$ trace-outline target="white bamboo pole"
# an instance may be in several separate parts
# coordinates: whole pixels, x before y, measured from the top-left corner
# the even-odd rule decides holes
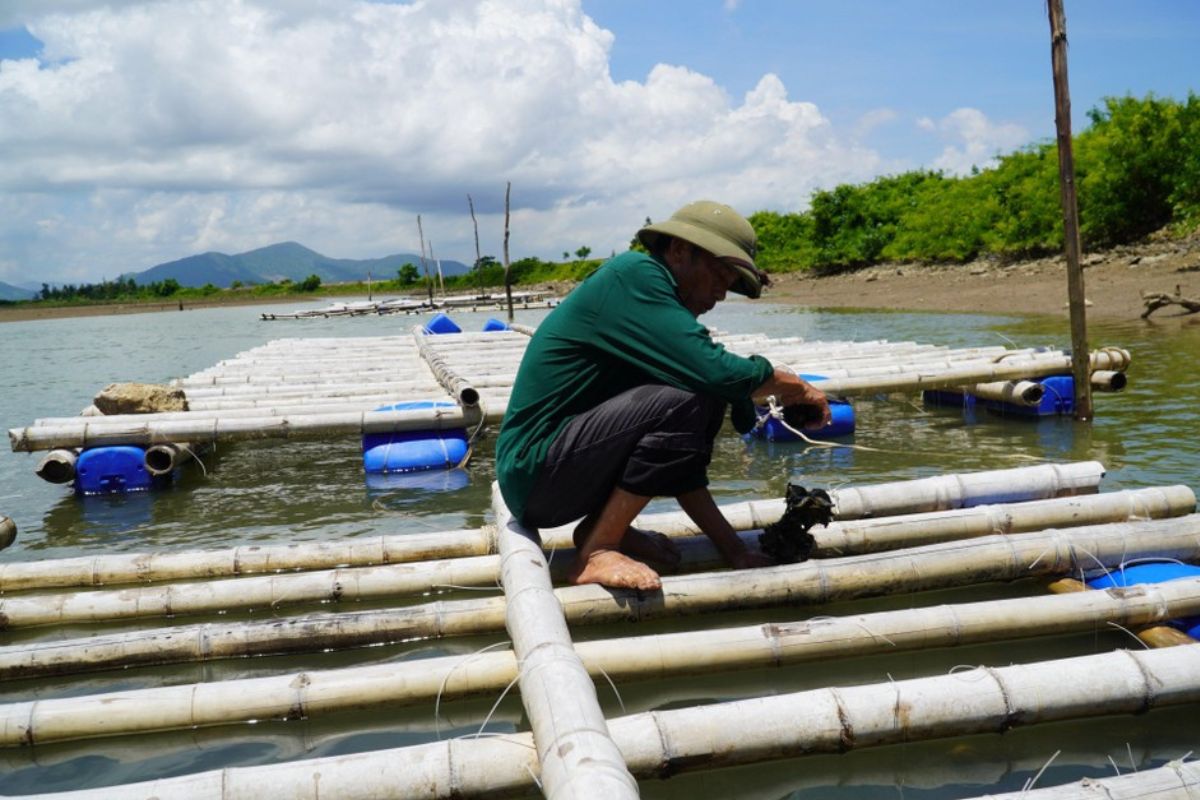
[[[821,381],[814,381],[814,385],[829,394],[850,396],[959,386],[997,381],[1037,377],[1071,371],[1071,357],[1064,355],[1046,357],[1006,360],[986,365],[959,367],[914,374],[832,378]],[[1112,349],[1092,352],[1090,363],[1092,370],[1124,370],[1130,362],[1128,352]]]
[[[196,453],[190,443],[163,443],[152,445],[145,450],[144,465],[148,473],[155,476],[170,474],[173,470],[196,457]]]
[[[412,332],[418,352],[428,368],[449,394],[454,397],[465,407],[477,405],[479,398],[479,394],[469,381],[450,366],[447,359],[428,343],[432,337],[426,335],[421,327],[415,327]]]
[[[928,739],[1004,732],[1016,726],[1130,714],[1200,701],[1200,644],[1149,651],[1121,651],[998,668],[982,667],[949,675],[805,691],[696,707],[640,713],[611,720],[608,726],[631,772],[640,778],[661,778],[685,770],[707,769]],[[532,786],[539,779],[537,759],[529,733],[482,739],[459,739],[410,747],[265,766],[231,768],[135,784],[32,796],[26,800],[104,800],[108,798],[258,800],[267,785],[274,796],[303,800],[321,800],[393,796],[439,800],[455,797],[505,797]]]
[[[4,549],[11,545],[15,539],[17,534],[17,527],[14,521],[10,518],[4,515],[0,515],[0,549]]]
[[[1011,535],[1001,535],[876,554],[741,571],[664,578],[661,593],[643,594],[588,585],[555,590],[570,624],[594,624],[791,603],[816,603],[993,581],[1002,581],[1115,567],[1133,558],[1200,559],[1200,514],[1168,520],[1112,524]],[[448,636],[497,632],[504,623],[503,597],[433,603],[379,612],[319,615],[221,626],[186,626],[16,647],[0,647],[0,678],[13,678],[143,664],[168,663],[363,645],[421,636]]]
[[[210,443],[272,438],[313,439],[412,430],[434,430],[475,427],[482,419],[478,408],[432,408],[416,410],[303,415],[190,421],[184,420],[155,423],[150,418],[139,424],[111,424],[86,418],[71,426],[28,427],[9,430],[9,436],[13,451],[31,451],[67,447],[90,447],[115,444],[142,445],[179,441]],[[494,404],[487,411],[487,420],[494,421],[502,420],[504,409]]]
[[[1122,391],[1127,386],[1127,377],[1124,371],[1098,370],[1091,373],[1090,380],[1092,388],[1097,391],[1114,392]]]
[[[547,562],[536,537],[513,519],[500,496],[498,484],[493,484],[493,511],[496,516],[501,562],[501,579],[506,597],[506,626],[519,667],[519,684],[522,703],[529,719],[540,766],[542,792],[550,800],[561,798],[638,798],[638,788],[609,732],[591,679],[574,648],[562,609],[552,588]]]
[[[1044,387],[1037,382],[1023,381],[1007,381],[976,384],[962,387],[963,391],[981,398],[1027,406],[1037,406],[1041,401],[1045,392]]]
[[[811,531],[816,541],[814,556],[846,555],[997,533],[1023,532],[1053,527],[1177,516],[1194,512],[1197,500],[1190,488],[1181,485],[1056,498],[1039,502],[1028,498],[1052,496],[1061,488],[1057,481],[1047,486],[1029,486],[1027,493],[1009,498],[1015,502],[905,515],[895,504],[911,505],[911,497],[932,489],[927,479],[831,491],[836,505],[841,490],[855,493],[848,507],[867,508],[872,517],[838,521]],[[238,576],[296,570],[330,569],[341,566],[366,566],[496,554],[495,527],[431,533],[392,535],[335,542],[276,545],[257,544],[218,550],[110,554],[62,559],[0,563],[0,592]],[[785,509],[782,501],[756,501],[722,505],[721,510],[736,530],[755,530],[778,520]],[[697,536],[700,532],[681,511],[641,515],[634,525],[676,536]],[[571,526],[542,531],[543,545],[558,551],[573,547]],[[1103,472],[1083,461],[1075,491],[1087,489]],[[953,478],[968,491],[959,501],[966,506],[976,501],[969,488],[977,482],[969,472]],[[999,473],[1001,477],[1020,484],[1024,468]]]
[[[78,451],[74,449],[61,448],[49,451],[44,455],[35,469],[35,474],[50,483],[59,484],[70,483],[75,477],[76,464],[78,457]],[[63,418],[67,423],[73,418]]]
[[[1200,800],[1200,761],[1186,762],[1180,759],[1172,761],[1161,767],[1097,779],[1085,778],[1078,783],[999,794],[980,795],[967,800]]]
[[[1100,629],[1107,625],[1135,628],[1200,613],[1200,579],[1184,579],[1120,592],[1094,591],[928,607],[813,620],[583,642],[574,646],[589,676],[617,681],[659,679],[675,676],[793,665],[827,660]],[[517,661],[511,650],[406,662],[134,690],[0,705],[0,747],[220,725],[257,719],[308,718],[335,711],[453,699],[501,691],[517,678]]]
[[[278,608],[297,603],[344,602],[430,593],[451,587],[487,587],[500,581],[500,559],[495,554],[476,557],[296,572],[153,585],[83,593],[54,593],[50,591],[0,600],[0,609],[10,627],[105,621],[150,616],[179,615],[248,608]],[[1108,503],[1072,504],[1069,498],[1046,501],[1028,509],[1008,505],[1008,512],[993,507],[969,516],[947,516],[947,512],[830,525],[830,530],[815,529],[814,559],[865,553],[994,534],[1045,529],[1052,517],[1074,527],[1122,518],[1155,518],[1169,512],[1186,513],[1195,509],[1194,494],[1182,486],[1175,505],[1160,502],[1156,513],[1146,516],[1147,505],[1138,498],[1119,498]],[[720,554],[704,536],[690,536],[681,543],[679,572],[693,572],[722,566]],[[561,582],[575,554],[574,547],[560,549],[551,575]],[[139,579],[151,575],[148,554],[130,554],[115,563],[143,567]],[[746,547],[757,549],[757,530],[741,534]],[[33,586],[46,590],[53,577]],[[1147,494],[1147,501],[1171,499]],[[327,559],[335,550],[327,547],[323,553]],[[1106,495],[1094,495],[1086,500],[1097,501]]]
[[[238,576],[306,569],[330,569],[341,565],[360,566],[426,561],[431,559],[486,555],[495,552],[495,527],[486,526],[479,529],[462,529],[432,533],[417,533],[298,544],[270,545],[253,544],[218,550],[165,551],[76,557],[63,559],[0,563],[0,592],[80,586],[89,586]]]

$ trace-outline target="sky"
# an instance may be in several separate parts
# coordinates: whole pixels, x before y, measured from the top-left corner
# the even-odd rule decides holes
[[[555,259],[586,246],[597,256],[621,251],[647,217],[660,221],[691,199],[717,199],[743,211],[800,211],[815,190],[922,167],[959,175],[991,164],[996,154],[1053,137],[1054,113],[1046,0],[469,0],[0,0],[0,281],[28,286],[49,282],[93,282],[207,250],[234,254],[290,239],[340,259],[420,251],[417,216],[436,257],[472,262],[476,255],[467,195],[475,202],[482,253],[502,259],[505,186],[511,181],[511,256]],[[1193,0],[1066,0],[1074,129],[1105,96],[1153,93],[1183,100],[1200,78],[1200,2]]]

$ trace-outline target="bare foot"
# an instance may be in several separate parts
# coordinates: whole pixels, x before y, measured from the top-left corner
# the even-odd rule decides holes
[[[647,565],[660,572],[676,572],[681,559],[678,547],[667,535],[653,531],[646,531],[630,526],[622,537],[619,546],[620,552]],[[574,532],[574,541],[577,549],[582,549],[587,536],[591,531],[591,525],[581,525]]]
[[[620,542],[620,552],[651,566],[660,572],[672,572],[677,571],[681,558],[678,546],[668,537],[662,533],[629,527]]]
[[[594,551],[582,564],[577,560],[568,573],[568,581],[576,585],[596,583],[606,587],[650,591],[661,589],[661,579],[653,569],[617,551],[600,549]]]

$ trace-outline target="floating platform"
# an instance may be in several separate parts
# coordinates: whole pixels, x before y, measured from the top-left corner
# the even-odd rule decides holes
[[[1200,523],[1194,491],[1183,485],[1099,493],[1104,466],[1082,461],[832,489],[835,521],[812,530],[817,546],[808,562],[744,571],[725,571],[713,547],[681,513],[645,514],[635,524],[672,535],[683,555],[682,569],[654,593],[561,585],[571,557],[569,528],[530,532],[513,523],[497,494],[492,502],[496,525],[477,529],[298,545],[261,543],[230,550],[124,554],[0,565],[0,618],[7,629],[43,635],[0,648],[0,680],[95,673],[74,695],[0,704],[0,758],[55,758],[57,743],[70,743],[70,757],[111,754],[115,736],[153,735],[138,746],[170,759],[174,730],[191,740],[202,729],[234,738],[252,722],[292,720],[298,736],[324,718],[354,709],[437,711],[464,698],[519,692],[527,722],[511,732],[217,770],[48,796],[58,798],[220,798],[256,794],[308,798],[376,796],[497,797],[539,788],[548,797],[636,798],[639,782],[686,772],[952,737],[968,737],[1025,727],[1195,707],[1200,697],[1200,645],[1175,629],[1160,640],[1165,622],[1200,615],[1200,578],[1185,575],[1167,582],[1091,591],[1081,581],[1151,559],[1200,563]],[[1015,665],[1006,650],[1002,662],[877,682],[837,681],[797,691],[764,672],[756,695],[697,705],[606,714],[597,696],[650,679],[835,664],[937,648],[1094,632],[1114,626],[1134,632],[1154,650],[1087,635],[1087,649]],[[432,641],[480,635],[511,639],[512,648],[379,662],[376,645],[420,649]],[[194,664],[237,658],[255,675],[129,689],[142,669],[196,676]],[[760,500],[723,507],[749,548],[783,512],[781,500]],[[1181,762],[1144,776],[1145,784],[1197,787],[1200,773]],[[831,612],[826,603],[903,594],[903,606]],[[503,596],[423,598],[451,587],[494,585],[499,577]],[[314,669],[304,655],[338,650],[338,667]],[[657,620],[671,620],[671,632],[637,630]],[[980,769],[966,747],[957,768]],[[605,623],[605,636],[581,633]]]
[[[184,441],[197,446],[260,439],[325,439],[453,428],[472,430],[500,423],[531,330],[515,324],[508,329],[431,335],[420,325],[408,336],[288,339],[277,340],[174,382],[186,394],[188,412],[37,419],[31,426],[8,431],[13,451],[63,450],[104,446],[147,446]],[[813,383],[832,397],[855,398],[947,388],[974,395],[987,391],[1004,393],[1020,381],[1070,372],[1071,355],[1059,350],[1002,347],[952,348],[911,342],[805,341],[799,338],[725,334],[716,337],[727,349],[744,355],[759,354],[802,373],[823,375]],[[1122,375],[1131,362],[1128,351],[1106,347],[1090,354],[1094,371]],[[394,408],[409,401],[426,401],[426,409]]]

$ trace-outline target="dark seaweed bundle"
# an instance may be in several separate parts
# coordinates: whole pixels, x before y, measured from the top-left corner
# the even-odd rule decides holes
[[[820,489],[809,491],[801,486],[789,483],[785,496],[785,512],[778,521],[766,526],[759,538],[760,547],[763,553],[771,557],[778,563],[796,563],[808,559],[815,541],[809,531],[815,525],[829,525],[833,516],[833,503],[828,493]]]

